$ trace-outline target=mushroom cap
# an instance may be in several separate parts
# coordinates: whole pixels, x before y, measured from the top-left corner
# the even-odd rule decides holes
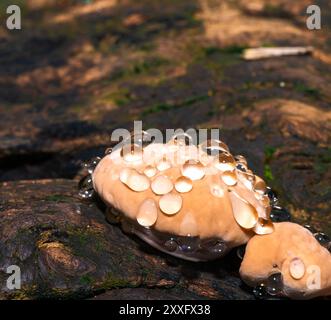
[[[283,281],[283,290],[282,295],[299,299],[306,299],[318,296],[331,295],[331,254],[325,247],[321,246],[310,231],[303,227],[297,224],[289,222],[274,223],[275,232],[267,235],[256,235],[250,239],[246,247],[245,254],[240,269],[240,274],[243,280],[250,286],[255,286],[262,283],[266,283],[269,276],[274,273],[281,272]]]
[[[226,184],[229,179],[220,179],[223,172],[214,167],[215,157],[204,154],[200,162],[199,153],[199,147],[194,146],[161,144],[154,143],[145,147],[142,159],[136,160],[137,157],[127,157],[135,160],[130,162],[124,160],[121,154],[121,150],[116,150],[106,156],[99,162],[92,175],[94,188],[107,205],[121,212],[124,218],[136,225],[138,212],[141,214],[140,206],[147,199],[153,199],[157,205],[157,218],[154,224],[148,228],[158,232],[174,236],[197,237],[202,240],[219,239],[226,243],[227,250],[245,243],[254,235],[254,218],[257,224],[258,217],[268,219],[268,210],[260,199],[261,194],[254,191],[252,182],[248,181],[246,175],[236,169],[230,174],[227,167],[226,177],[231,177],[230,182]],[[156,171],[155,175],[142,177],[146,168],[157,168],[160,161],[165,162],[165,155],[171,167]],[[176,181],[183,177],[187,178],[192,185],[192,189],[180,192],[180,188],[176,188]],[[150,187],[146,189],[140,187],[139,181],[146,186],[145,178],[150,179]],[[139,185],[130,186],[126,181],[132,181]],[[162,189],[158,184],[159,182],[167,184]],[[134,172],[135,180],[128,177]],[[251,215],[246,220],[245,214]],[[234,210],[239,210],[235,216]],[[249,226],[244,224],[249,220]]]

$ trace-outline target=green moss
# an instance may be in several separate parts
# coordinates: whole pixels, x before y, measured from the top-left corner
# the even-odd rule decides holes
[[[113,102],[118,106],[120,107],[126,105],[133,100],[133,96],[131,94],[128,89],[120,89],[116,91],[111,93],[106,94],[99,100],[106,102],[112,101]]]
[[[82,285],[87,286],[91,286],[93,282],[93,280],[91,276],[87,275],[83,275],[80,279],[81,280],[79,280]]]
[[[121,278],[116,277],[114,274],[110,273],[108,273],[106,277],[101,286],[102,288],[107,289],[119,288],[128,287],[132,287],[132,285],[128,280]]]
[[[314,170],[319,174],[323,174],[328,171],[331,170],[331,148],[326,148],[317,158],[315,161],[314,166]]]
[[[210,96],[209,94],[204,94],[206,95],[201,95],[190,97],[186,99],[176,103],[159,103],[145,109],[142,114],[144,116],[152,113],[156,113],[162,111],[166,111],[179,108],[190,106],[198,102],[207,100]]]
[[[302,93],[310,97],[315,99],[319,99],[321,97],[321,93],[319,90],[319,89],[311,87],[308,86],[303,83],[296,83],[294,86],[294,88],[297,92]]]
[[[169,61],[160,57],[153,57],[151,58],[150,58],[138,61],[135,62],[125,68],[119,70],[112,75],[112,79],[114,80],[123,79],[121,80],[126,79],[138,76],[145,75],[157,74],[161,71],[159,69],[164,66],[168,65],[171,63]]]
[[[264,167],[264,176],[266,180],[270,182],[274,180],[273,174],[272,173],[271,168],[269,164],[265,164]]]
[[[269,162],[274,154],[276,152],[277,148],[270,146],[266,146],[264,150],[265,160],[267,162]]]

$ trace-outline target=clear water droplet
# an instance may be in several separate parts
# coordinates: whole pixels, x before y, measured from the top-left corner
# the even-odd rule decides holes
[[[280,222],[291,221],[291,214],[285,209],[281,207],[277,206],[273,206],[271,210],[270,217],[270,219],[274,222]]]
[[[245,165],[241,163],[237,163],[236,165],[236,169],[242,172],[246,172],[247,170],[247,166],[245,166]]]
[[[268,293],[265,285],[263,284],[261,284],[257,286],[253,289],[253,293],[256,299],[266,299],[268,297]]]
[[[176,194],[170,193],[163,195],[159,200],[159,206],[162,212],[169,215],[173,215],[179,212],[182,206],[182,200],[181,196]]]
[[[126,168],[125,168],[121,170],[120,175],[120,181],[126,185],[131,189],[134,191],[139,192],[145,191],[149,188],[150,184],[149,180],[145,175],[141,174],[134,169]]]
[[[173,252],[177,250],[178,244],[175,239],[171,238],[172,239],[167,240],[164,244],[165,249],[170,252]]]
[[[274,227],[273,223],[269,220],[263,219],[264,218],[259,218],[256,225],[255,224],[254,231],[255,233],[260,235],[264,235],[272,233],[274,231]]]
[[[172,144],[179,146],[188,146],[193,144],[193,140],[192,137],[188,134],[184,132],[183,132],[173,135],[169,142],[167,143]]]
[[[236,251],[236,253],[239,259],[243,260],[244,254],[245,256],[246,245],[241,245],[243,246],[238,247]]]
[[[237,164],[241,164],[245,166],[247,169],[247,161],[245,157],[241,155],[237,155],[234,157],[237,163]]]
[[[258,176],[255,175],[254,188],[255,192],[257,192],[261,194],[265,194],[266,190],[266,184],[264,180]]]
[[[266,187],[266,195],[269,197],[270,201],[270,205],[273,206],[278,204],[278,200],[277,195],[270,187]]]
[[[124,143],[132,145],[133,144],[137,145],[142,149],[154,142],[154,138],[151,134],[146,131],[132,131],[129,136],[125,139],[124,138]]]
[[[142,147],[136,144],[127,144],[122,147],[121,152],[120,154],[124,161],[131,162],[141,161],[143,158],[143,151]]]
[[[219,140],[215,139],[209,139],[200,144],[200,146],[201,150],[211,156],[217,156],[222,153],[226,152],[227,154],[229,151],[229,149],[227,145],[223,142]]]
[[[160,171],[164,171],[170,168],[171,168],[171,164],[168,160],[164,159],[160,160],[157,164],[157,169]]]
[[[186,177],[182,176],[178,178],[175,183],[175,188],[178,192],[182,193],[186,193],[192,190],[193,187],[192,180]]]
[[[93,198],[95,192],[94,189],[83,189],[79,190],[79,196],[83,199],[89,199]]]
[[[315,233],[314,235],[317,241],[323,246],[327,246],[329,244],[330,240],[330,239],[326,234],[322,232],[317,232],[319,233]]]
[[[102,159],[99,157],[95,157],[93,158],[84,164],[84,167],[87,169],[88,173],[92,174],[97,165],[100,161]]]
[[[144,173],[147,177],[151,178],[151,177],[155,176],[156,172],[157,174],[157,169],[154,167],[150,165],[148,166],[144,169]]]
[[[235,192],[231,191],[229,194],[231,201],[233,212],[234,217],[237,223],[242,227],[246,229],[252,229],[256,224],[258,220],[258,214],[256,210],[252,205],[242,198]]]
[[[236,165],[236,163],[232,155],[226,152],[223,152],[219,154],[219,155],[215,160],[214,165],[218,170],[225,171],[232,171],[235,169]]]
[[[157,220],[158,212],[155,201],[152,199],[147,199],[143,201],[138,210],[137,219],[137,221],[141,226],[146,227],[150,227],[155,224],[156,220]]]
[[[111,154],[113,150],[114,149],[110,147],[106,149],[104,154],[107,155]]]
[[[305,228],[311,232],[313,234],[315,234],[317,232],[315,228],[307,224],[303,226],[305,227],[303,228]]]
[[[193,181],[202,179],[205,175],[205,169],[203,165],[202,165],[200,161],[192,160],[187,160],[182,167],[182,171],[181,169],[183,176],[184,176],[192,180]]]
[[[278,272],[270,275],[267,280],[267,286],[266,284],[267,289],[267,293],[274,296],[276,295],[280,295],[282,293],[283,289],[283,278],[281,273],[279,272]]]
[[[172,182],[167,176],[161,175],[159,176],[158,176],[153,180],[151,184],[151,188],[154,193],[158,195],[163,195],[168,193],[172,191],[174,186]]]
[[[235,172],[236,171],[224,171],[221,175],[221,177],[224,183],[228,186],[232,186],[236,185],[238,180],[237,181],[237,176]]]

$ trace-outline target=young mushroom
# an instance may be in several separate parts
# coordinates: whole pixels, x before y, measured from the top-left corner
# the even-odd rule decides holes
[[[331,270],[331,259],[329,251],[321,247],[312,235],[305,229],[291,223],[274,223],[270,217],[271,208],[277,201],[262,179],[249,170],[246,159],[242,156],[233,157],[225,143],[217,140],[209,140],[198,146],[182,143],[175,138],[165,144],[152,143],[145,146],[123,147],[113,151],[100,160],[92,174],[93,188],[107,205],[118,213],[116,219],[120,221],[123,229],[128,230],[159,250],[181,258],[193,261],[207,261],[222,257],[231,249],[248,243],[246,253],[240,270],[243,280],[252,286],[274,278],[281,287],[276,293],[293,297],[307,297],[330,294]],[[307,277],[307,270],[310,265],[318,266],[322,272],[321,289],[306,290],[303,284]],[[279,269],[277,277],[274,269]]]

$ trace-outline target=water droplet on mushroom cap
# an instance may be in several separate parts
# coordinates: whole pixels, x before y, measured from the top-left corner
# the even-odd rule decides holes
[[[182,193],[186,193],[192,190],[193,187],[192,180],[186,177],[182,176],[178,178],[175,183],[175,188],[178,192]]]
[[[274,222],[280,222],[291,221],[291,214],[285,209],[281,207],[277,206],[273,206],[270,215],[270,219]]]
[[[148,227],[154,225],[157,219],[158,213],[155,201],[152,199],[147,199],[142,202],[142,203],[139,208],[137,216],[137,221],[141,226]]]
[[[181,196],[176,194],[169,193],[167,194],[162,196],[159,200],[159,206],[162,212],[163,212],[166,214],[171,215],[175,214],[179,212],[182,206],[182,200]]]
[[[202,150],[203,151],[209,155],[213,156],[217,156],[221,153],[225,152],[229,152],[229,149],[227,145],[223,142],[219,140],[215,139],[209,139],[200,144],[200,147]]]
[[[237,155],[233,158],[235,158],[236,162],[242,164],[246,167],[247,167],[247,161],[245,157],[241,155]]]
[[[168,144],[173,144],[179,146],[186,146],[191,145],[193,144],[193,140],[191,136],[187,133],[183,132],[178,133],[174,134],[168,142]]]
[[[173,189],[173,184],[170,179],[167,176],[161,175],[159,176],[158,176],[153,180],[151,184],[151,188],[154,193],[158,195],[163,195],[168,193],[172,191]]]
[[[226,152],[221,152],[217,158],[215,160],[214,165],[218,170],[225,171],[233,171],[236,166],[236,163],[232,155]]]
[[[143,156],[143,151],[142,147],[137,144],[127,144],[123,146],[121,150],[121,156],[125,161],[129,162],[133,162],[142,160]]]
[[[95,157],[93,158],[84,164],[84,167],[87,169],[88,173],[92,174],[94,170],[100,161],[102,159],[99,157]]]
[[[178,244],[172,237],[171,239],[167,240],[164,244],[165,249],[170,252],[173,252],[177,250]]]
[[[274,227],[273,223],[269,220],[263,219],[264,218],[259,218],[257,222],[257,223],[254,228],[254,232],[257,234],[263,235],[272,233],[274,231]]]
[[[268,297],[268,294],[266,286],[263,284],[261,284],[257,286],[253,289],[253,293],[256,299],[264,299]]]
[[[273,295],[278,295],[282,293],[283,289],[283,278],[281,273],[279,272],[277,272],[270,275],[267,280],[267,290],[268,294]]]
[[[264,180],[258,176],[255,175],[254,190],[259,193],[262,194],[264,194],[266,191],[266,184]]]
[[[221,174],[221,177],[224,183],[228,186],[233,186],[237,184],[237,176],[235,172],[233,171],[226,171]]]
[[[150,185],[149,179],[144,175],[138,173],[136,170],[132,169],[125,168],[121,170],[120,175],[120,181],[125,184],[131,189],[138,192],[144,191],[148,189]]]
[[[318,242],[323,246],[325,246],[329,244],[330,240],[330,239],[326,234],[322,232],[317,232],[319,233],[314,234],[315,237]]]
[[[183,176],[184,176],[192,180],[192,181],[199,180],[203,178],[205,174],[205,169],[203,165],[198,161],[194,160],[187,160],[182,167],[182,172]]]
[[[144,168],[144,173],[147,177],[151,178],[151,177],[155,176],[156,172],[157,174],[157,169],[155,167],[148,165],[150,166],[146,166],[145,170]]]
[[[289,268],[290,268],[290,274],[294,279],[298,280],[302,278],[304,276],[305,272],[305,266],[303,262],[300,258],[297,257],[291,260]]]
[[[157,164],[157,169],[160,171],[164,171],[170,168],[171,167],[171,163],[167,160],[165,159],[160,160]]]
[[[256,224],[258,220],[258,214],[255,208],[249,203],[243,199],[236,193],[234,191],[230,192],[229,193],[229,194],[231,201],[234,217],[237,223],[242,227],[246,229],[250,229],[254,227]]]

